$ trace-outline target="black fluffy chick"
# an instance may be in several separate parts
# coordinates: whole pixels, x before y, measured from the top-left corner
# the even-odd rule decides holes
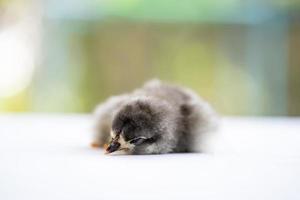
[[[181,152],[198,152],[203,151],[205,144],[206,137],[216,130],[217,126],[218,118],[210,105],[195,94],[192,90],[185,88],[161,82],[162,81],[154,80],[147,83],[141,88],[127,94],[112,97],[98,106],[95,112],[96,118],[96,132],[93,143],[94,145],[101,146],[108,144],[106,148],[106,153],[139,154],[157,154]]]

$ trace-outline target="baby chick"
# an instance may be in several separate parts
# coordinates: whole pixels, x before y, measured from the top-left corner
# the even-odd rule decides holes
[[[196,95],[192,90],[185,88],[165,83],[158,80],[154,80],[147,83],[141,88],[127,94],[112,97],[97,107],[95,112],[96,120],[96,129],[93,146],[101,146],[108,144],[106,148],[106,153],[139,154],[159,154],[181,152],[199,152],[203,150],[205,140],[205,136],[210,134],[216,130],[217,126],[218,118],[216,114],[209,104]]]

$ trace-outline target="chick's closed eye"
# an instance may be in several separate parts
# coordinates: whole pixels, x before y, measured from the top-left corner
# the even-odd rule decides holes
[[[146,141],[148,139],[144,137],[137,137],[139,138],[135,138],[129,141],[130,144],[139,145]]]

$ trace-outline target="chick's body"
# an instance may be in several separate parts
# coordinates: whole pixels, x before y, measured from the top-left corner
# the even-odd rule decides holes
[[[123,150],[121,152],[129,154],[153,154],[179,152],[198,152],[203,150],[205,140],[207,135],[216,130],[217,126],[217,117],[210,105],[199,97],[191,90],[186,88],[180,87],[154,80],[147,83],[141,88],[136,90],[131,93],[109,98],[106,102],[98,106],[95,112],[96,116],[96,132],[94,142],[101,146],[110,142],[111,144],[117,141],[119,149],[114,149],[108,152]]]

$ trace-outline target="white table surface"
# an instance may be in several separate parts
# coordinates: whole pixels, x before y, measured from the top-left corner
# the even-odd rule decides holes
[[[222,131],[215,139],[215,149],[213,153],[199,154],[179,154],[140,156],[104,156],[102,151],[89,148],[91,116],[85,115],[17,115],[1,114],[0,119],[0,200],[84,200],[111,200],[120,199],[124,200],[145,199],[189,199],[252,200],[279,200],[300,199],[300,119],[282,118],[224,118]]]

